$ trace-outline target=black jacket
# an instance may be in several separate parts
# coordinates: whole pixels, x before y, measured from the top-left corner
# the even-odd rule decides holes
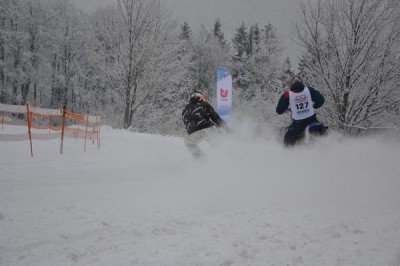
[[[182,116],[185,127],[189,135],[199,130],[210,127],[215,125],[219,127],[223,126],[224,122],[213,108],[208,102],[204,101],[199,101],[191,100],[190,104],[187,104],[182,112]]]
[[[288,109],[289,105],[289,91],[285,91],[281,96],[278,102],[276,109],[276,113],[278,114],[282,114]],[[313,108],[317,109],[323,105],[325,101],[325,100],[322,94],[318,91],[311,87],[308,87],[309,90],[311,95],[311,98],[314,103]],[[294,92],[299,92],[303,91],[305,86],[301,83],[296,83],[291,86],[290,90]]]

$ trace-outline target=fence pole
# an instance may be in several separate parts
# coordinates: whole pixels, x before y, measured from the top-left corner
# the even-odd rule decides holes
[[[66,109],[65,105],[62,109],[62,118],[61,137],[60,150],[60,154],[64,153],[63,152],[63,142],[64,138],[65,122]]]
[[[29,105],[30,104],[26,103],[27,111],[27,121],[28,131],[28,135],[30,143],[30,147],[31,157],[33,157],[33,149],[32,144],[31,127],[31,117],[32,115],[30,111],[29,110]]]
[[[99,138],[100,132],[100,119],[99,115],[96,115],[96,119],[97,131],[97,147],[99,150],[100,146],[100,136]]]
[[[73,131],[76,132],[75,137],[76,142],[77,141],[79,137],[80,129],[80,125],[81,121],[77,122],[77,130]]]
[[[92,144],[96,143],[95,142],[95,141],[94,137],[96,132],[96,126],[97,128],[96,123],[97,122],[93,122],[93,126],[91,136],[92,140]]]
[[[87,112],[86,117],[86,125],[85,136],[84,149],[84,153],[86,150],[86,144],[87,140],[88,128],[89,112]]]

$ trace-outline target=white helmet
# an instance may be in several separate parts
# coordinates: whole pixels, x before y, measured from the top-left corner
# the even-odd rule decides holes
[[[206,100],[206,94],[202,92],[198,91],[195,92],[190,95],[190,99],[191,101],[193,100],[201,102],[201,101]]]

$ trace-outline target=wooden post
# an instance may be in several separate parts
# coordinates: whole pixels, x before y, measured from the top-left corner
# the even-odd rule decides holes
[[[30,143],[31,158],[32,156],[33,158],[33,149],[32,144],[31,127],[31,119],[32,115],[30,111],[29,110],[29,105],[30,104],[26,103],[27,111],[27,121],[28,131],[28,135]]]
[[[94,122],[93,125],[91,137],[92,139],[92,144],[96,143],[95,142],[94,135],[95,137],[96,129],[96,122]],[[97,118],[96,119],[97,121]]]
[[[62,118],[61,133],[61,137],[60,150],[60,154],[64,153],[63,152],[63,142],[64,138],[65,122],[66,108],[65,105],[62,109]]]
[[[77,132],[73,135],[75,135],[76,142],[78,140],[80,133],[80,125],[81,121],[78,121],[77,124],[77,130],[74,131]]]
[[[99,150],[100,146],[100,135],[99,137],[100,133],[100,119],[99,115],[96,115],[96,119],[97,131],[97,147]]]
[[[84,149],[84,153],[86,150],[86,143],[87,139],[88,127],[89,113],[90,112],[87,112],[86,119],[86,125],[85,136]]]

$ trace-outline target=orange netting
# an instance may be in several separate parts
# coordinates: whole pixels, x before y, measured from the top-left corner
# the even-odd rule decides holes
[[[17,141],[30,140],[31,154],[33,157],[32,144],[32,139],[41,140],[45,140],[61,138],[60,153],[63,153],[63,141],[64,137],[85,139],[84,151],[86,148],[86,140],[92,140],[93,144],[96,139],[97,141],[97,147],[100,148],[100,117],[95,115],[72,113],[65,108],[55,109],[49,109],[34,107],[27,104],[23,106],[0,104],[0,118],[1,128],[3,132],[4,125],[9,125],[26,126],[28,130],[27,133],[4,134],[0,134],[0,141]],[[32,132],[32,129],[41,130],[48,130],[46,133]],[[8,116],[6,118],[5,114],[11,114],[12,117]]]

